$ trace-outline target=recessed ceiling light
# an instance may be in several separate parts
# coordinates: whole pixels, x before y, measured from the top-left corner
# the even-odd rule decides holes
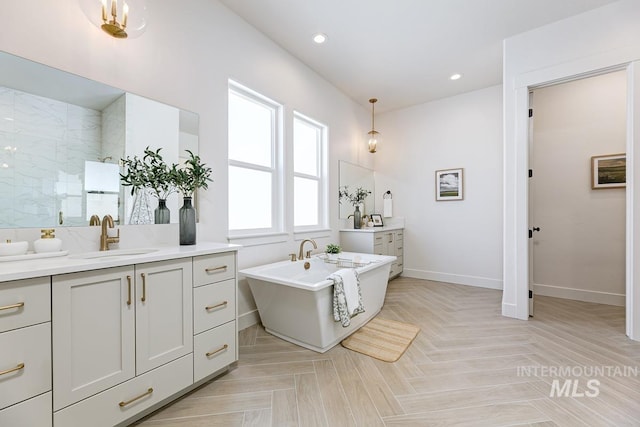
[[[454,74],[450,76],[450,80],[457,80],[461,78],[462,77],[461,74],[455,73],[457,74]]]
[[[322,33],[318,33],[313,36],[313,41],[318,44],[320,44],[325,43],[328,38],[325,34]]]

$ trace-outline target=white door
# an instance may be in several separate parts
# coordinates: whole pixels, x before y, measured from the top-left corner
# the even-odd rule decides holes
[[[136,315],[136,371],[138,375],[192,352],[193,348],[192,297],[192,263],[190,257],[186,260],[177,260],[165,261],[136,265],[135,269],[136,287],[135,297]]]
[[[61,275],[52,277],[52,318],[54,411],[134,377],[135,373],[134,313],[132,281],[134,272],[133,266]]]

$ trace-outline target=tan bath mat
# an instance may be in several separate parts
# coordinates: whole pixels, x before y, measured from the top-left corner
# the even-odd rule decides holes
[[[364,326],[341,342],[342,346],[349,349],[386,362],[394,362],[398,360],[406,350],[417,335],[420,330],[417,326],[410,324],[376,317],[370,321]]]

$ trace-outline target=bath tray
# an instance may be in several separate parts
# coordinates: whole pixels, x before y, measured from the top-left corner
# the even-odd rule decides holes
[[[331,264],[336,264],[338,268],[356,268],[363,267],[367,265],[371,264],[371,262],[358,262],[348,259],[343,259],[339,258],[333,260],[328,258],[324,258],[324,262]]]
[[[64,256],[68,254],[68,251],[64,251],[50,252],[40,253],[28,252],[27,254],[19,255],[4,256],[0,257],[0,262],[11,261],[15,261],[36,259],[56,257]]]

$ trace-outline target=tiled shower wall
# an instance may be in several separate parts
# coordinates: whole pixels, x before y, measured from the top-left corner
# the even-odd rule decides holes
[[[3,87],[0,87],[0,228],[59,226],[60,213],[64,225],[87,225],[86,218],[83,185],[85,160],[97,160],[102,158],[101,147],[101,112]]]

